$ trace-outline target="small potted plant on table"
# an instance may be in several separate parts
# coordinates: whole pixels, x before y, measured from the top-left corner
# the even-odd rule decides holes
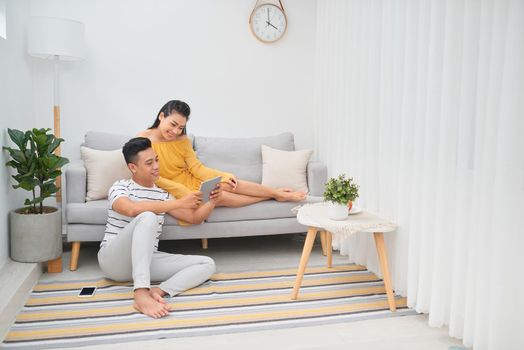
[[[335,220],[345,220],[351,210],[353,201],[358,197],[359,186],[353,182],[353,178],[346,178],[345,173],[335,178],[330,178],[325,185],[325,190],[323,194],[324,201],[328,203],[328,218]]]
[[[48,133],[50,129],[34,129],[24,132],[13,129],[8,129],[9,136],[17,148],[3,147],[3,149],[8,151],[11,159],[5,165],[14,168],[17,173],[11,177],[17,182],[12,188],[21,188],[31,192],[32,196],[24,201],[25,207],[13,210],[9,213],[10,217],[10,244],[11,250],[10,254],[12,259],[19,262],[42,262],[58,258],[62,253],[62,223],[61,210],[57,208],[43,205],[44,200],[55,195],[59,189],[55,184],[55,179],[61,175],[61,167],[69,162],[67,158],[61,157],[53,153],[60,145],[63,140]]]

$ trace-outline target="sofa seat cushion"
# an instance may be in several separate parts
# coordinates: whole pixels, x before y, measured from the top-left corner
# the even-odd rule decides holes
[[[274,200],[269,200],[238,208],[231,208],[221,207],[215,208],[206,221],[207,222],[218,222],[260,220],[268,219],[293,218],[297,216],[292,209],[306,203],[313,203],[322,201],[322,197],[315,197],[309,196],[305,202],[278,202]]]
[[[254,220],[278,218],[286,218],[295,216],[292,211],[293,208],[297,206],[297,204],[288,202],[282,203],[272,200],[265,201],[242,207],[236,208],[219,207],[214,209],[206,221],[209,222],[243,221],[248,220]]]
[[[257,220],[287,218],[293,218],[297,215],[293,213],[292,209],[305,203],[312,203],[322,201],[322,197],[317,197],[309,196],[305,202],[279,202],[272,200],[265,201],[239,208],[231,208],[221,207],[215,208],[206,221],[209,222],[228,222]],[[68,224],[84,224],[105,225],[107,220],[108,200],[97,200],[84,203],[71,203],[67,204],[67,220]],[[174,226],[178,225],[178,221],[169,215],[165,215],[164,225],[169,226]]]
[[[299,204],[296,203],[281,203],[274,201],[266,201],[239,208],[232,208],[220,207],[215,209],[206,222],[216,222],[237,221],[295,217],[291,210]],[[105,225],[107,218],[108,200],[97,200],[84,203],[69,203],[67,206],[67,221],[71,224],[100,224]],[[178,225],[178,221],[169,215],[165,215],[164,225],[170,226],[174,225]]]
[[[96,224],[101,224],[105,225],[107,220],[108,200],[105,199],[101,200],[97,200],[91,201],[84,203],[67,203],[67,219],[68,223]]]

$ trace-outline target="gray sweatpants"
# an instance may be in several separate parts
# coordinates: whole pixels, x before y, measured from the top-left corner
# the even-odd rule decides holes
[[[116,281],[128,281],[132,279],[134,283],[134,289],[143,288],[150,288],[150,281],[163,281],[159,287],[171,296],[173,296],[199,285],[208,280],[215,271],[215,262],[210,258],[205,256],[170,254],[163,252],[154,251],[158,226],[157,215],[151,212],[144,212],[135,217],[116,237],[110,240],[98,251],[98,261],[103,272],[107,277]]]

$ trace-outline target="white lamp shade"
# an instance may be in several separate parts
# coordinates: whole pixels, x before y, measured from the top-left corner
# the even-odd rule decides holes
[[[68,19],[45,17],[31,17],[28,26],[28,53],[32,56],[45,59],[52,59],[56,54],[60,60],[80,60],[85,58],[85,31],[84,24],[80,22]]]

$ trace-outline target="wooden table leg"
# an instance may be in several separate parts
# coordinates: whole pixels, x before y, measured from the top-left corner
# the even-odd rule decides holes
[[[324,230],[320,231],[320,238],[322,250],[323,255],[325,256],[327,255],[326,244],[326,231],[322,231]]]
[[[309,227],[300,261],[299,270],[298,268],[296,279],[293,290],[291,299],[293,300],[297,299],[299,291],[303,278],[312,249],[316,236],[317,232],[317,228],[313,227]]]
[[[51,260],[47,262],[47,267],[48,273],[61,273],[62,271],[62,258],[61,256],[53,260]]]
[[[326,232],[326,242],[327,260],[327,266],[328,268],[332,268],[332,233],[328,231],[324,231]]]
[[[384,234],[381,232],[375,232],[374,237],[377,251],[380,263],[383,276],[384,283],[387,295],[388,303],[389,307],[392,312],[396,311],[395,297],[393,291],[390,277],[388,264],[385,243],[384,238]]]

